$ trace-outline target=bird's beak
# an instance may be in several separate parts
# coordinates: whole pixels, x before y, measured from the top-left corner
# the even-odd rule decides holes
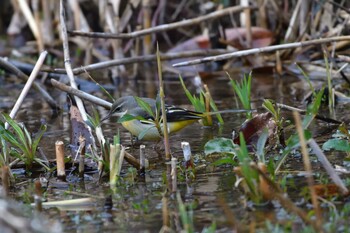
[[[111,112],[108,112],[108,114],[100,120],[100,124],[101,123],[109,118],[110,118],[111,114]]]

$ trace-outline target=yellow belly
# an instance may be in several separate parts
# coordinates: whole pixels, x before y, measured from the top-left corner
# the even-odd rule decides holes
[[[154,124],[144,124],[137,120],[132,120],[130,121],[122,122],[123,127],[128,130],[131,134],[139,138],[140,134],[144,134],[144,136],[140,139],[143,140],[157,140],[161,139],[161,136],[160,136],[158,131]],[[189,125],[197,121],[197,119],[193,119],[195,120],[189,120],[176,122],[172,122],[168,123],[168,130],[169,134],[176,132]],[[163,129],[163,125],[161,125],[162,131]]]

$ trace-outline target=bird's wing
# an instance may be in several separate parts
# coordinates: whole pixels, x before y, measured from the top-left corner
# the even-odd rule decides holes
[[[166,106],[166,110],[167,120],[168,122],[172,122],[188,120],[192,120],[201,119],[203,115],[202,113],[198,112],[192,111],[174,106]]]

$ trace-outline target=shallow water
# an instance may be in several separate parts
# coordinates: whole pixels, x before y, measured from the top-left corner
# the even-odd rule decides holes
[[[147,148],[146,152],[151,164],[144,181],[135,181],[129,178],[128,165],[125,165],[122,171],[124,175],[120,185],[115,192],[111,192],[108,182],[98,183],[98,174],[87,175],[84,183],[73,177],[70,184],[64,188],[58,188],[53,185],[55,178],[51,178],[47,190],[47,200],[57,200],[77,198],[89,194],[96,198],[96,203],[85,210],[61,210],[54,208],[44,210],[45,215],[62,223],[65,232],[158,232],[162,226],[162,193],[168,188],[163,182],[163,177],[167,169],[159,155],[153,148],[154,143],[146,142]],[[197,173],[196,179],[191,183],[180,182],[178,188],[185,203],[193,203],[193,220],[196,231],[200,231],[215,221],[220,232],[227,232],[231,230],[222,206],[218,204],[218,197],[223,198],[238,220],[253,222],[261,225],[267,219],[275,220],[281,212],[266,208],[250,213],[244,208],[246,204],[240,191],[235,186],[236,178],[231,167],[212,167]],[[16,119],[24,122],[30,131],[35,132],[42,122],[47,122],[48,128],[41,142],[41,148],[47,157],[52,159],[55,155],[55,141],[64,140],[67,154],[69,154],[70,123],[66,107],[58,116],[53,118],[50,108],[40,97],[37,93],[31,91],[26,100]],[[223,115],[226,124],[220,126],[216,125],[212,128],[206,128],[197,123],[186,128],[170,138],[172,155],[181,158],[182,154],[180,145],[181,141],[187,141],[191,144],[192,153],[198,157],[203,153],[203,147],[208,140],[217,137],[225,137],[230,138],[233,130],[238,130],[245,119],[243,115],[235,114]],[[282,103],[298,107],[302,105],[301,100],[305,92],[298,89],[299,95],[294,95],[295,89],[294,84],[300,81],[295,77],[274,77],[269,74],[253,74],[252,92],[253,108],[261,109],[262,98],[270,98]],[[235,108],[237,103],[227,77],[221,76],[204,80],[218,106],[219,110]],[[157,84],[157,78],[151,74],[151,78],[139,77],[139,80],[121,81],[114,96],[133,95],[152,97],[156,96]],[[166,102],[190,109],[189,103],[177,78],[165,78]],[[19,94],[22,85],[15,86],[2,83],[1,88],[1,111],[8,112]],[[122,127],[117,125],[114,117],[104,123],[102,127],[107,138],[112,138],[118,128],[121,132],[122,144],[130,147],[130,136]],[[175,194],[171,194],[168,199],[172,229],[179,230],[180,218],[176,209],[177,203]],[[284,170],[302,170],[302,160],[300,156],[288,158]],[[186,78],[186,84],[189,90],[194,93],[199,89],[198,78]],[[317,129],[320,124],[319,121],[315,127],[315,135],[324,136],[325,132],[329,132],[332,128],[324,124],[322,130]],[[56,90],[49,90],[61,104],[65,105],[65,95]],[[105,199],[110,196],[114,205],[110,208],[105,206]],[[138,156],[138,148],[129,150],[133,155]],[[12,193],[20,200],[24,192]],[[242,74],[230,74],[235,79],[240,78]],[[76,194],[64,194],[65,190],[74,191]],[[108,111],[98,108],[102,116]],[[27,188],[33,186],[31,182],[23,187]],[[210,164],[202,160],[200,164]],[[290,114],[286,114],[286,118],[290,118]]]

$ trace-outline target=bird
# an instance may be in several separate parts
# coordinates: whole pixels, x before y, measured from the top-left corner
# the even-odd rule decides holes
[[[111,109],[101,121],[102,122],[113,115],[121,118],[126,116],[127,113],[130,118],[121,121],[122,126],[134,136],[141,140],[150,141],[159,141],[162,137],[155,123],[155,114],[151,115],[149,111],[146,111],[145,107],[141,107],[137,99],[137,98],[141,99],[143,103],[147,103],[153,113],[157,112],[157,102],[155,99],[143,97],[124,96],[117,99],[112,105]],[[209,114],[206,113],[188,110],[180,107],[169,105],[165,106],[167,121],[168,134],[172,134],[179,131],[189,125],[191,125]],[[163,132],[164,131],[161,115],[160,118],[160,126]],[[245,112],[248,110],[234,110],[228,112]],[[209,112],[210,115],[222,112]]]

